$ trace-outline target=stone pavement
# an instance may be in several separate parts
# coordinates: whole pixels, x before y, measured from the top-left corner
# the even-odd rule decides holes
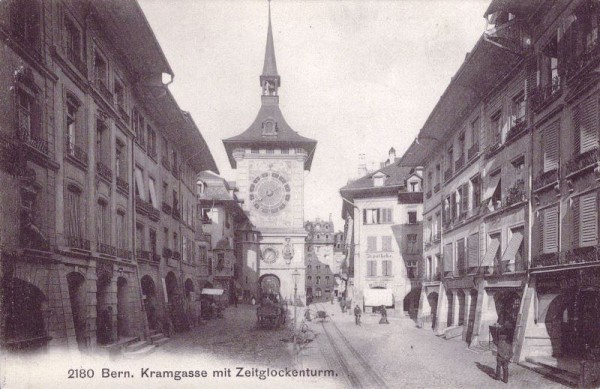
[[[445,340],[436,336],[430,330],[417,328],[411,319],[404,317],[389,317],[390,325],[378,325],[380,316],[376,314],[363,314],[361,327],[355,326],[353,313],[342,314],[338,306],[326,304],[311,306],[313,310],[326,310],[331,319],[354,347],[374,370],[380,373],[389,388],[504,388],[508,387],[525,388],[543,387],[548,388],[557,388],[565,386],[551,381],[540,375],[515,364],[510,364],[510,376],[508,385],[492,378],[495,372],[495,357],[488,352],[476,352],[468,349],[465,343],[459,340]],[[318,331],[319,324],[313,323],[313,328]],[[324,341],[320,334],[317,339]]]

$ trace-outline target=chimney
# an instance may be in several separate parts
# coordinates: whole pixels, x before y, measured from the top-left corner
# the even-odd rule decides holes
[[[389,163],[394,163],[396,159],[396,152],[394,148],[392,146],[389,151]]]
[[[365,160],[365,155],[364,153],[360,153],[358,157],[359,160],[358,165],[358,177],[361,177],[366,175],[367,173],[367,168]]]

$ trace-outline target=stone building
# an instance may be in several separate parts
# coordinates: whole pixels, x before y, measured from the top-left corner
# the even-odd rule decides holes
[[[191,204],[194,197],[194,172],[216,167],[203,139],[189,115],[180,110],[162,79],[172,79],[173,73],[137,2],[45,1],[4,1],[0,6],[0,34],[3,39],[0,66],[0,81],[10,97],[0,100],[2,149],[2,188],[0,202],[4,210],[0,224],[2,299],[0,337],[3,347],[9,349],[33,349],[45,346],[87,350],[145,336],[167,312],[167,308],[183,298],[184,273],[191,277],[195,269],[186,267],[192,259],[188,248],[194,233],[188,226],[192,219],[180,204]],[[162,245],[183,253],[183,259],[170,266],[159,250]],[[161,199],[176,212],[168,215],[161,214]],[[182,321],[173,317],[176,326]],[[173,308],[168,312],[184,312]]]
[[[367,310],[382,305],[394,308],[396,312],[407,312],[416,311],[419,282],[419,267],[421,263],[422,243],[422,191],[421,187],[422,169],[400,165],[392,151],[386,166],[349,183],[339,190],[343,200],[342,216],[349,223],[347,235],[350,239],[350,267],[352,275],[348,287],[353,286],[347,297],[352,299]]]
[[[236,172],[236,181],[239,187],[239,198],[244,201],[243,208],[258,233],[258,249],[259,259],[256,270],[258,277],[258,293],[267,293],[280,291],[284,298],[291,299],[296,285],[300,297],[304,296],[304,261],[306,232],[304,228],[304,171],[310,169],[316,146],[316,141],[301,136],[287,124],[279,107],[279,98],[278,93],[281,81],[277,71],[270,14],[270,10],[263,72],[259,79],[262,92],[261,99],[262,104],[255,120],[247,130],[236,136],[223,140],[224,145],[232,167]]]
[[[425,170],[424,220],[426,274],[418,316],[422,325],[433,319],[433,329],[448,337],[460,336],[472,346],[489,347],[497,324],[507,332],[512,342],[515,360],[542,369],[545,363],[563,370],[575,365],[581,385],[590,385],[588,372],[600,370],[594,360],[600,351],[599,311],[600,291],[598,244],[598,201],[596,176],[598,168],[598,78],[595,74],[600,60],[597,31],[600,9],[595,1],[566,1],[560,6],[548,1],[519,2],[493,0],[485,14],[489,27],[467,57],[429,117],[415,141],[402,158],[404,163],[423,163]]]
[[[246,263],[250,267],[256,263],[246,259],[252,249],[253,236],[253,232],[235,194],[237,190],[234,182],[229,182],[210,172],[203,172],[198,175],[198,199],[197,226],[196,235],[201,242],[200,269],[202,288],[219,288],[224,290],[224,302],[233,302],[233,298],[241,299],[245,296],[256,295],[255,285],[257,281],[256,275],[244,268]]]
[[[305,230],[307,231],[305,264],[306,266],[306,277],[305,281],[306,295],[312,301],[328,301],[332,298],[337,298],[338,292],[339,265],[338,267],[334,256],[334,248],[335,238],[333,222],[331,220],[327,221],[317,218],[316,220],[305,222]]]

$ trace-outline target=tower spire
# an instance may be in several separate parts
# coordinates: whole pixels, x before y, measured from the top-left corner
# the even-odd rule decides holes
[[[260,77],[260,82],[263,92],[263,96],[277,96],[277,92],[280,85],[280,76],[278,75],[276,63],[272,30],[270,0],[268,0],[268,28],[264,62],[262,74]]]

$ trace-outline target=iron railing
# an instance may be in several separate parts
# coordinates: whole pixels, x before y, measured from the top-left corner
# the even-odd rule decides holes
[[[547,186],[555,182],[559,179],[558,169],[552,169],[552,170],[545,172],[539,174],[533,181],[533,192]]]
[[[533,110],[537,112],[538,111],[557,96],[561,90],[561,81],[560,76],[556,75],[552,79],[547,85],[541,85],[536,88],[532,91],[531,100]]]
[[[115,247],[111,245],[100,242],[97,242],[97,251],[100,253],[115,256],[117,255],[117,251]]]
[[[42,153],[47,155],[49,151],[48,142],[42,138],[32,133],[30,129],[22,128],[18,130],[18,139],[23,143]]]
[[[594,148],[578,155],[572,158],[566,163],[565,168],[565,172],[567,176],[576,173],[592,166],[598,163],[599,159],[599,155],[598,148]]]
[[[131,260],[132,253],[131,250],[129,250],[125,248],[117,248],[116,251],[116,255],[117,257],[129,260]]]
[[[479,152],[479,144],[477,143],[475,143],[468,149],[467,156],[469,160],[470,160],[476,156]]]
[[[89,251],[91,248],[90,240],[84,238],[72,236],[66,236],[67,247],[68,246],[72,248],[80,249]]]
[[[102,162],[98,161],[96,163],[96,170],[99,175],[107,180],[112,182],[112,170]]]
[[[116,179],[117,189],[121,189],[123,192],[128,193],[129,191],[129,183],[124,179],[120,177],[117,177]]]
[[[72,141],[68,135],[66,141],[66,152],[68,156],[74,159],[86,167],[88,164],[88,156],[86,152]]]

